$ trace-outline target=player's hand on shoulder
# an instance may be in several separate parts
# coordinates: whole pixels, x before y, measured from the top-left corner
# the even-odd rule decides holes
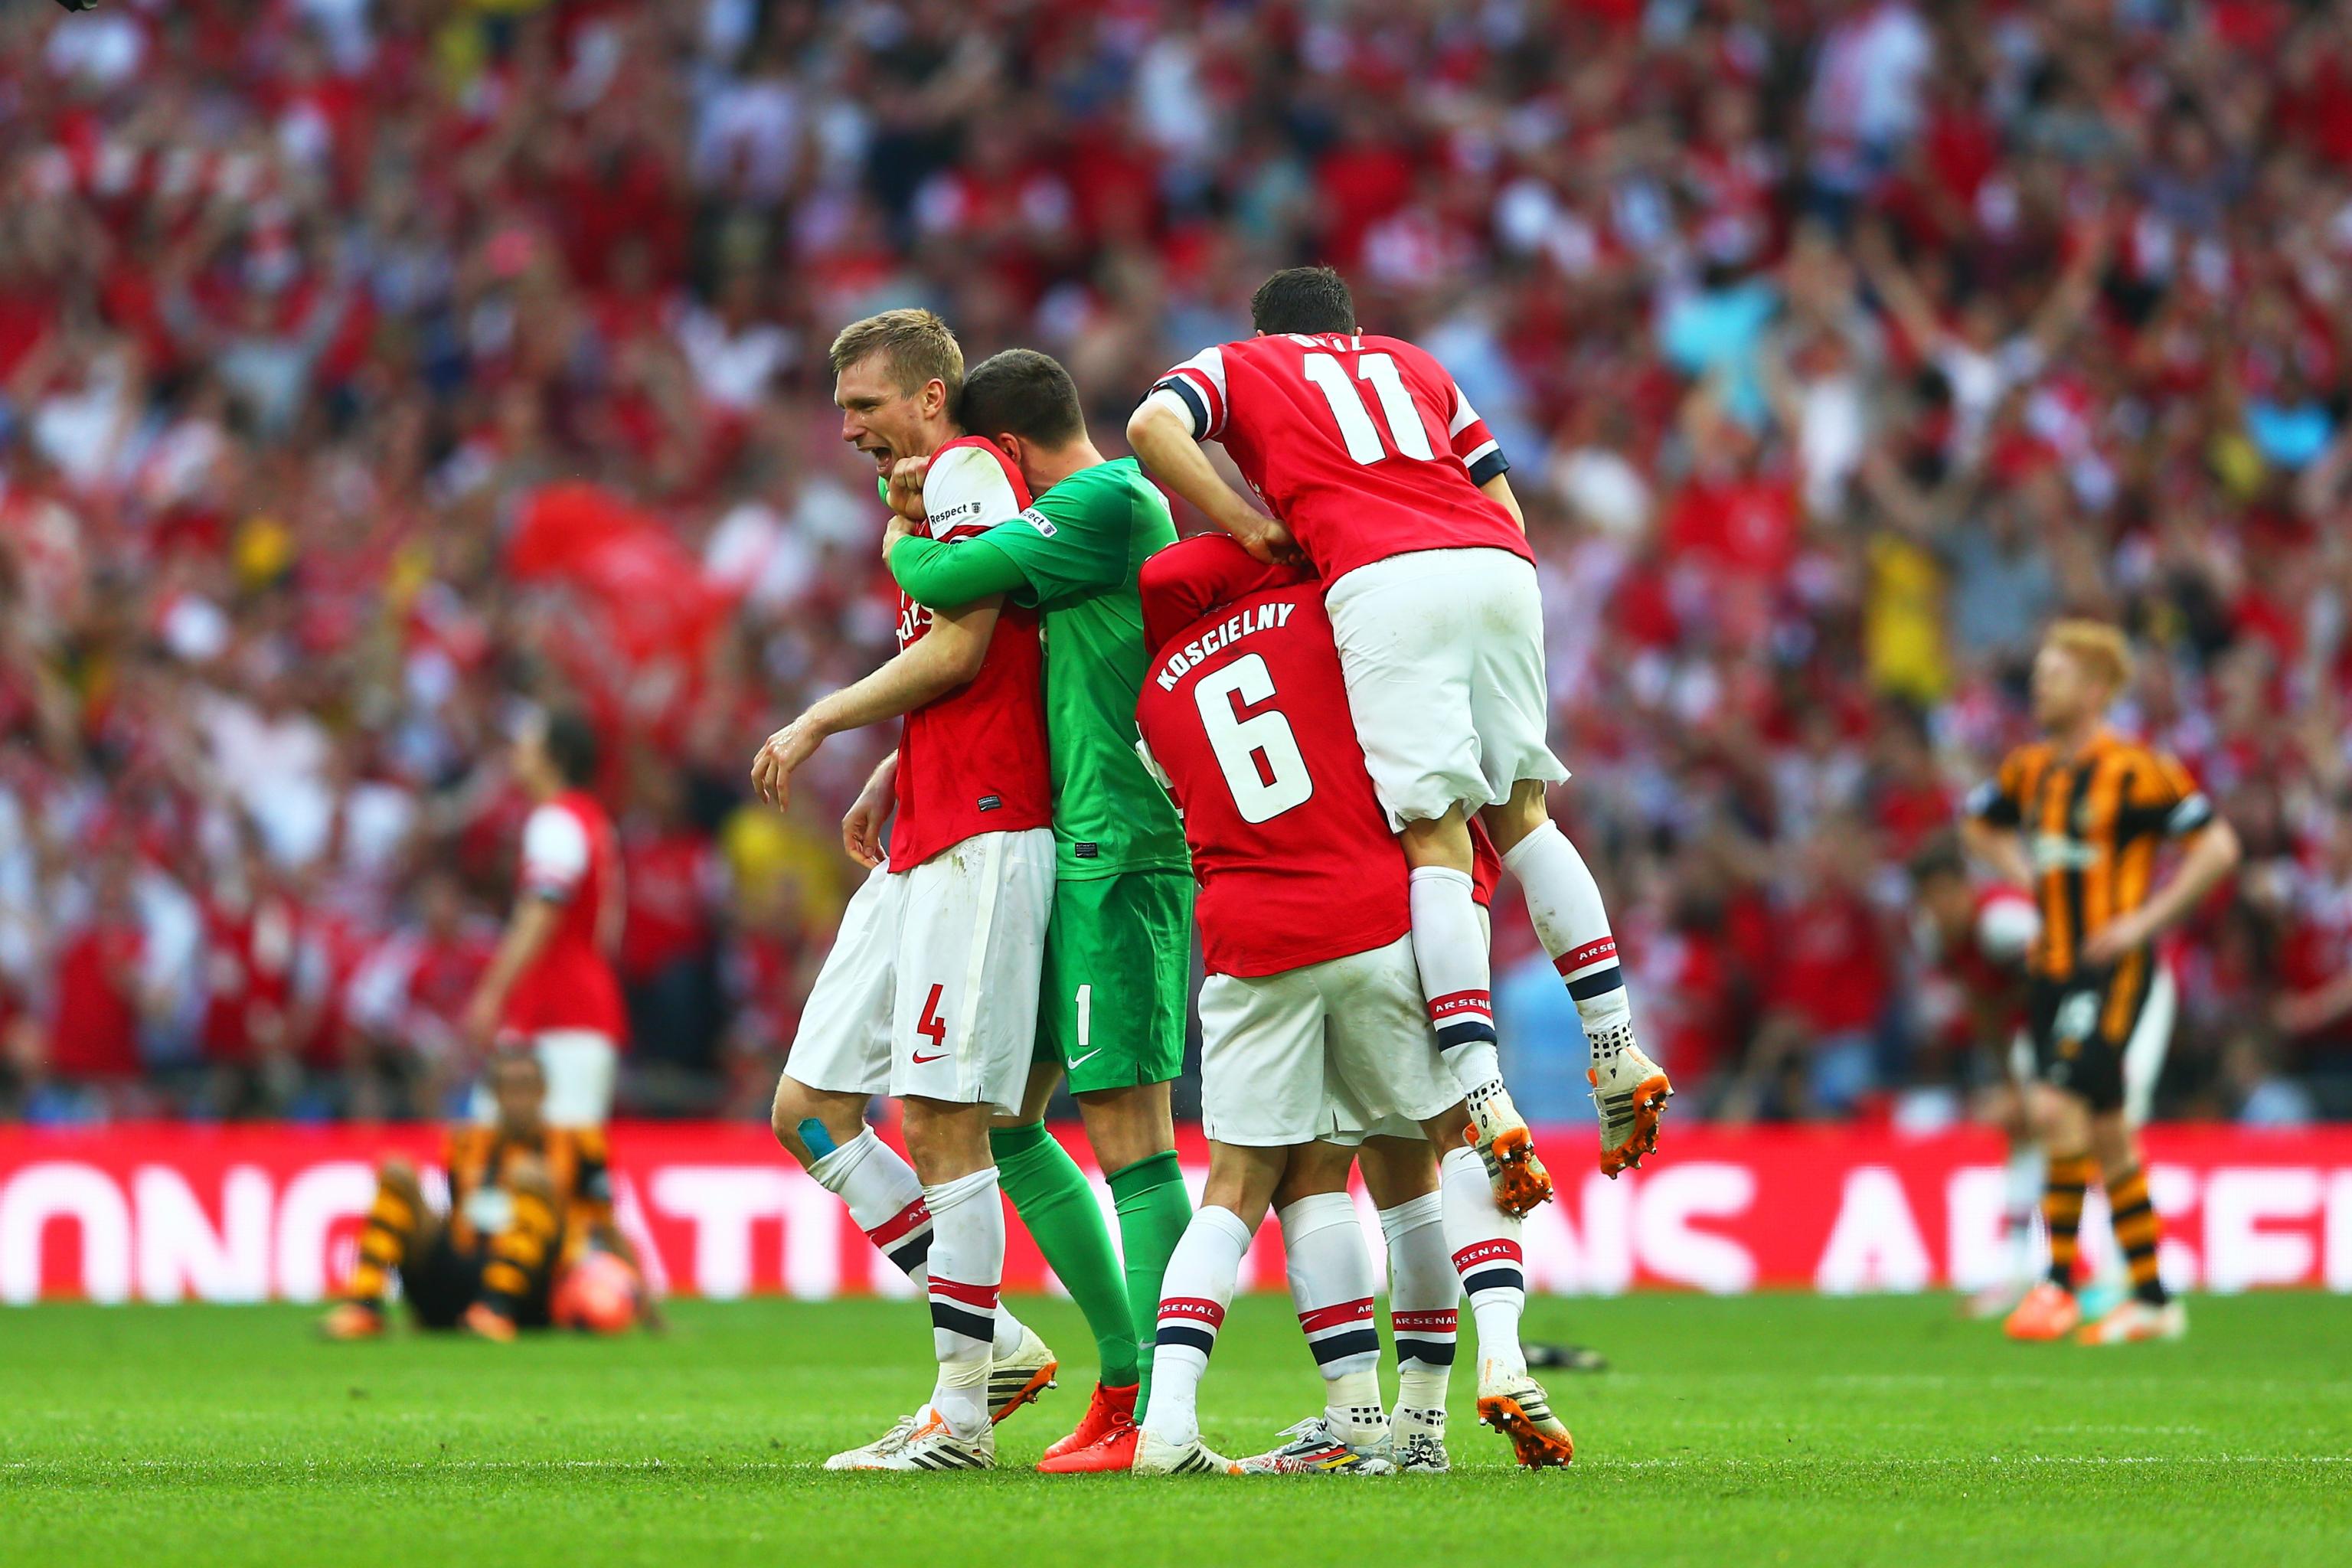
[[[1232,528],[1234,536],[1255,559],[1267,564],[1294,564],[1301,559],[1301,553],[1290,531],[1279,522],[1252,512],[1248,523]]]

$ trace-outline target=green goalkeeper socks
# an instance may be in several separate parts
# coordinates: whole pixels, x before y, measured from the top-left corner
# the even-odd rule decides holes
[[[1079,1307],[1097,1342],[1101,1384],[1120,1388],[1138,1382],[1138,1339],[1129,1297],[1092,1185],[1058,1142],[1039,1123],[991,1131],[990,1141],[1003,1188],[1049,1264]]]
[[[1128,1300],[1141,1368],[1137,1410],[1148,1407],[1162,1282],[1167,1265],[1191,1218],[1192,1207],[1174,1151],[1166,1152],[1131,1164],[1108,1176],[1118,1219]]]

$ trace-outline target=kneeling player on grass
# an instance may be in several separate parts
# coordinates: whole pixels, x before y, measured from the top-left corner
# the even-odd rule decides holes
[[[486,1074],[495,1118],[487,1127],[469,1121],[450,1129],[446,1159],[450,1206],[445,1215],[429,1208],[416,1171],[404,1160],[385,1161],[361,1237],[359,1263],[319,1329],[326,1338],[344,1340],[377,1337],[386,1330],[385,1297],[395,1278],[420,1327],[431,1330],[462,1328],[481,1338],[510,1342],[520,1328],[547,1326],[552,1287],[563,1269],[592,1247],[610,1252],[635,1269],[635,1251],[613,1224],[603,1133],[597,1129],[551,1127],[544,1119],[546,1084],[540,1060],[527,1050],[505,1050],[492,1057]],[[649,1299],[641,1310],[647,1323],[656,1322]]]
[[[1501,1208],[1423,1005],[1412,954],[1406,862],[1386,829],[1344,716],[1344,688],[1318,585],[1295,570],[1262,567],[1229,541],[1203,537],[1165,552],[1144,569],[1146,628],[1158,650],[1137,711],[1143,744],[1183,812],[1197,877],[1208,977],[1202,991],[1204,1114],[1213,1163],[1204,1199],[1171,1262],[1159,1316],[1160,1370],[1133,1465],[1138,1473],[1381,1472],[1395,1467],[1391,1431],[1371,1371],[1370,1290],[1340,1281],[1311,1287],[1301,1320],[1322,1361],[1365,1358],[1343,1371],[1325,1416],[1295,1428],[1284,1448],[1234,1465],[1201,1444],[1194,1398],[1245,1250],[1290,1167],[1317,1139],[1400,1119],[1444,1150],[1440,1224],[1482,1327],[1479,1409],[1530,1464],[1565,1464],[1573,1447],[1525,1365],[1517,1338],[1518,1221]],[[1360,1260],[1361,1237],[1346,1234],[1328,1184],[1285,1213],[1295,1270],[1317,1271],[1318,1237],[1327,1231]],[[1509,1310],[1485,1311],[1508,1287]]]
[[[1019,1118],[992,1134],[1009,1192],[1026,1222],[1042,1196],[1034,1166],[1041,1154],[1068,1165],[1040,1123],[1045,1103],[1065,1075],[1114,1197],[1124,1260],[1132,1371],[1114,1364],[1120,1347],[1099,1334],[1105,1371],[1077,1430],[1048,1449],[1039,1468],[1051,1473],[1126,1468],[1136,1438],[1131,1415],[1151,1389],[1153,1327],[1164,1267],[1192,1213],[1175,1154],[1170,1087],[1181,1069],[1189,984],[1192,883],[1182,832],[1165,795],[1145,772],[1133,749],[1135,707],[1147,661],[1136,583],[1139,566],[1176,537],[1165,501],[1131,459],[1107,461],[1088,438],[1075,384],[1050,356],[1016,348],[984,360],[966,378],[960,405],[963,426],[1003,450],[1035,499],[1024,506],[1000,487],[992,507],[945,494],[919,459],[900,462],[892,477],[891,496],[902,517],[930,519],[932,538],[897,537],[887,552],[891,571],[914,602],[945,612],[990,595],[1042,613],[1056,867],[1055,900],[1040,978],[1038,1053]],[[1066,1271],[1051,1234],[1030,1222],[1057,1271],[1086,1305],[1087,1271]]]
[[[1488,946],[1474,910],[1469,815],[1480,816],[1524,890],[1537,932],[1575,1000],[1591,1048],[1602,1171],[1613,1177],[1654,1148],[1670,1083],[1636,1044],[1613,938],[1594,878],[1547,813],[1546,787],[1569,776],[1547,743],[1542,610],[1533,557],[1498,446],[1441,364],[1410,342],[1360,333],[1348,285],[1328,268],[1297,268],[1273,274],[1251,300],[1255,337],[1207,349],[1161,379],[1128,423],[1129,444],[1151,471],[1265,563],[1302,553],[1319,574],[1346,681],[1349,714],[1382,807],[1410,864],[1412,942],[1429,1015],[1466,1098],[1500,1197],[1515,1213],[1528,1213],[1551,1186],[1501,1079],[1491,1019]],[[1220,478],[1196,443],[1219,440],[1273,519]]]

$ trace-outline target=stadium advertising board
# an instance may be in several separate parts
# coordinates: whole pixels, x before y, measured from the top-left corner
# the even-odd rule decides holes
[[[1685,1127],[1651,1165],[1619,1181],[1573,1174],[1527,1225],[1526,1255],[1531,1288],[1559,1293],[1611,1293],[1654,1285],[1729,1292],[1772,1287],[1841,1292],[1977,1286],[2001,1266],[2000,1146],[1975,1131],[1917,1138],[1855,1128],[1725,1130]],[[317,1300],[348,1266],[373,1188],[372,1162],[394,1151],[430,1163],[440,1140],[432,1128],[195,1127],[152,1123],[71,1132],[0,1128],[0,1301]],[[829,1194],[784,1160],[758,1125],[657,1123],[617,1126],[612,1135],[619,1222],[635,1237],[661,1289],[718,1298],[781,1291],[804,1297],[907,1289]],[[2179,1288],[2219,1290],[2288,1285],[2352,1292],[2352,1128],[2271,1134],[2210,1127],[2173,1127],[2148,1133],[2152,1194],[2166,1219],[2163,1271]],[[1039,1289],[1047,1279],[1036,1249],[1014,1225],[1005,1277],[1009,1289]],[[1242,1288],[1281,1286],[1280,1241],[1269,1225],[1243,1268]],[[1592,1139],[1580,1126],[1541,1134],[1560,1172]],[[1195,1132],[1181,1148],[1196,1189],[1207,1155]],[[2105,1246],[2104,1217],[2094,1203],[2085,1245]]]

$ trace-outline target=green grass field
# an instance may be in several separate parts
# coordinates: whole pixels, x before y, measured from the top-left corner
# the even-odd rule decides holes
[[[2189,1342],[2119,1350],[2014,1346],[1954,1316],[1948,1299],[1656,1298],[1535,1303],[1528,1333],[1601,1347],[1618,1370],[1552,1384],[1580,1447],[1572,1470],[1529,1476],[1505,1468],[1506,1446],[1466,1420],[1467,1384],[1456,1383],[1453,1477],[1179,1481],[1038,1478],[1024,1466],[1077,1415],[1088,1379],[1089,1344],[1066,1304],[1024,1300],[1020,1310],[1071,1356],[1060,1389],[1001,1428],[1003,1468],[992,1475],[850,1478],[815,1469],[824,1454],[870,1436],[927,1391],[928,1331],[913,1306],[867,1302],[680,1304],[671,1336],[602,1342],[552,1336],[510,1347],[412,1337],[352,1347],[311,1343],[305,1311],[278,1308],[42,1308],[0,1311],[0,1564],[1061,1564],[1710,1563],[2345,1563],[2352,1561],[2352,1303],[2307,1294],[2199,1300]],[[1235,1307],[1202,1396],[1207,1435],[1242,1452],[1319,1405],[1319,1389],[1280,1298],[1255,1298]]]

